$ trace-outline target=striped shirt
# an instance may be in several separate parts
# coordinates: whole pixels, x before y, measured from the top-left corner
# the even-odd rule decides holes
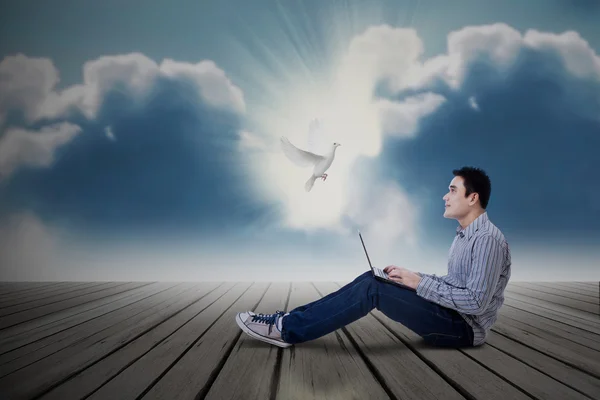
[[[417,295],[442,306],[456,310],[467,322],[473,329],[475,346],[483,344],[490,328],[496,321],[498,312],[504,301],[504,290],[509,280],[511,272],[511,257],[509,248],[503,234],[488,218],[487,212],[485,212],[464,229],[459,226],[449,252],[448,271],[447,275],[439,277],[435,275],[420,273],[422,278],[417,288]]]

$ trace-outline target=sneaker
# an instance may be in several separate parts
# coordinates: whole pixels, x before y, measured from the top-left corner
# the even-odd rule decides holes
[[[241,329],[250,336],[274,345],[285,348],[291,346],[291,344],[284,341],[281,337],[281,332],[277,327],[279,319],[283,317],[284,313],[285,312],[279,311],[273,314],[258,314],[249,311],[236,314],[236,322]]]

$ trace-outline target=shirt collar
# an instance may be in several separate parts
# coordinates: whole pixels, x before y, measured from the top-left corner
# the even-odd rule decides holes
[[[462,237],[466,236],[468,241],[473,235],[481,226],[488,221],[488,217],[487,212],[485,212],[482,214],[473,221],[464,229],[459,225],[456,230],[456,234]]]

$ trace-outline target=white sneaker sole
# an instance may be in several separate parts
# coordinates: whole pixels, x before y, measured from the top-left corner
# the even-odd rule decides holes
[[[269,338],[256,333],[250,329],[245,325],[241,319],[239,313],[236,316],[236,322],[239,327],[247,334],[252,337],[266,342],[273,345],[284,348],[290,347],[293,344],[285,343],[285,342]]]

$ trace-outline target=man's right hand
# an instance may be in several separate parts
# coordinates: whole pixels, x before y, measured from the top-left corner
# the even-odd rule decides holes
[[[383,269],[384,272],[389,275],[392,271],[401,269],[398,267],[393,265],[389,265]]]

